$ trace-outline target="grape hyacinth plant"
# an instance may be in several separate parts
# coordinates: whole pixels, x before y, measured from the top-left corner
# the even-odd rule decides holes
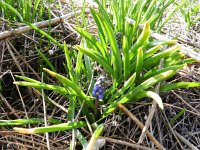
[[[104,76],[100,76],[97,80],[95,84],[94,85],[93,91],[92,92],[92,96],[96,98],[95,103],[95,109],[94,113],[97,120],[99,112],[98,110],[99,106],[99,101],[102,101],[104,97],[105,80],[105,77]]]
[[[97,80],[95,84],[92,92],[92,96],[95,97],[100,98],[98,99],[103,100],[104,92],[105,81],[105,77],[104,76],[100,76]]]

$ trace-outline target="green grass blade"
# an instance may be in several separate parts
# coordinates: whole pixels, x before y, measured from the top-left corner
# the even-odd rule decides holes
[[[140,77],[141,71],[142,73],[143,63],[143,52],[142,48],[139,48],[138,50],[136,64],[136,70],[135,68],[136,75],[136,79],[137,81]]]
[[[1,8],[8,9],[13,13],[11,14],[14,14],[18,17],[21,22],[23,22],[23,18],[15,8],[14,8],[10,5],[2,1],[0,1],[0,5],[4,7]]]
[[[32,20],[33,22],[36,17],[36,14],[38,7],[40,3],[40,0],[35,0],[32,14]],[[36,19],[36,21],[37,21],[37,20]]]
[[[74,129],[84,127],[86,126],[86,123],[82,121],[78,121],[80,122],[71,122],[59,124],[45,127],[39,127],[27,129],[25,128],[16,128],[18,127],[12,128],[17,132],[27,134],[34,134],[38,133],[53,132],[62,131]]]
[[[16,75],[14,76],[25,81],[35,83],[41,83],[41,82],[27,77],[23,76]]]
[[[175,64],[179,61],[182,59],[180,58],[182,58],[186,55],[180,52],[176,52],[178,53],[174,53],[169,56],[170,57],[166,59],[164,63],[164,66],[171,66]]]
[[[145,90],[149,88],[159,82],[166,80],[175,74],[175,71],[171,70],[167,71],[163,73],[157,75],[148,79],[139,85],[122,97],[118,100],[114,101],[107,109],[104,113],[103,112],[102,118],[106,117],[108,115],[117,108],[117,104],[120,103],[122,104],[128,102],[128,101],[132,101],[137,100],[136,97],[138,95]]]
[[[39,89],[43,89],[50,90],[60,93],[60,94],[65,96],[67,94],[67,90],[63,87],[53,85],[42,83],[35,83],[20,81],[16,82],[12,82],[17,85],[30,87]]]
[[[83,148],[83,150],[85,150],[88,144],[87,140],[85,138],[77,128],[75,131],[76,138],[77,137],[81,144]]]
[[[145,74],[144,75],[141,79],[142,81],[146,80],[151,77],[159,74],[167,71],[170,70],[179,71],[177,70],[181,69],[187,65],[184,64],[180,64],[182,65],[175,65],[163,68],[159,69],[158,70],[156,66],[156,68],[151,70]]]
[[[38,32],[46,37],[60,48],[63,49],[64,49],[64,46],[51,36],[42,30],[38,28],[38,27],[33,24],[26,22],[25,21],[26,24]]]
[[[129,56],[131,61],[136,54],[138,48],[142,46],[143,46],[144,43],[148,40],[150,33],[150,26],[149,22],[146,22],[145,24],[142,32],[137,40],[131,48],[129,52]]]
[[[170,45],[168,46],[177,44],[177,40],[155,40],[157,41],[153,41],[149,43],[149,46],[155,46],[159,44],[162,45]]]
[[[90,59],[91,58],[86,55],[84,55],[84,60],[86,68],[86,73],[88,84],[92,81],[93,72],[92,69],[93,69]],[[89,91],[90,91],[90,90],[89,89]]]
[[[69,104],[67,118],[68,121],[73,121],[75,114],[76,98],[75,97],[71,97],[69,100]],[[73,94],[73,93],[72,92],[72,94]]]
[[[92,102],[85,94],[78,85],[74,83],[65,77],[59,74],[49,70],[49,69],[44,68],[43,70],[49,74],[54,77],[59,81],[64,84],[64,85],[69,87],[74,90],[77,96],[81,98],[79,99],[83,100],[81,101],[86,100],[86,102],[89,106],[93,108],[94,106],[94,104]]]
[[[80,51],[78,51],[78,54],[76,62],[75,75],[75,79],[74,77],[75,80],[75,82],[78,86],[79,82],[81,69],[83,63],[82,62],[83,53]]]
[[[128,38],[125,36],[123,36],[123,52],[124,56],[123,60],[124,66],[124,79],[127,80],[129,78],[130,74],[130,65],[129,50],[129,45]]]
[[[105,20],[106,20],[109,25],[109,26],[113,28],[113,25],[108,13],[107,12],[104,8],[102,4],[100,4],[102,3],[98,1],[100,0],[95,0],[99,7],[101,14],[103,15]]]
[[[103,57],[98,53],[95,51],[91,49],[85,48],[80,46],[76,46],[77,49],[81,51],[85,54],[87,55],[95,61],[96,61],[103,66],[106,71],[112,76],[114,76],[114,72],[111,66],[109,65],[111,64],[108,64],[104,57]]]
[[[44,60],[46,64],[52,71],[56,72],[56,70],[52,64],[48,59],[40,50],[36,48],[36,50],[39,56]]]
[[[148,0],[143,1],[139,0],[135,3],[137,3],[136,6],[135,12],[131,13],[135,15],[134,16],[133,19],[136,20],[134,25],[132,29],[130,30],[129,34],[132,34],[136,32],[139,24],[141,20],[142,15],[144,7],[145,7],[148,1]]]
[[[73,83],[74,81],[73,72],[72,65],[69,53],[68,47],[64,41],[64,51],[67,64],[67,66],[69,73],[70,79]]]
[[[116,99],[124,93],[128,88],[132,86],[134,82],[136,77],[136,73],[134,73],[125,83],[123,87],[118,91],[109,99],[108,103],[110,103],[115,99]]]
[[[148,18],[150,13],[155,5],[155,4],[157,0],[152,0],[147,9],[144,15],[143,16],[141,23],[143,23],[143,22],[148,20],[150,18]]]
[[[104,58],[105,58],[109,57],[106,55],[108,55],[106,51],[107,51],[107,49],[105,50],[100,42],[97,41],[96,38],[86,31],[84,31],[84,30],[80,28],[76,28],[77,32],[79,33],[90,42],[93,44],[91,45],[93,45],[98,49],[99,49]]]
[[[196,87],[200,87],[200,82],[179,82],[177,83],[173,83],[165,85],[160,87],[160,92],[166,92],[172,90],[174,90],[180,88],[187,88]]]
[[[200,3],[196,5],[194,6],[196,7],[192,8],[192,13],[197,13],[200,9]]]
[[[44,6],[44,0],[42,0],[40,4],[40,8],[39,11],[38,16],[40,19],[41,20],[44,14],[45,9]]]
[[[104,31],[105,33],[104,28],[101,22],[100,23],[100,19],[97,15],[95,10],[91,8],[90,7],[90,11],[95,21],[98,28],[98,30],[99,32],[97,33],[101,34],[102,37],[107,38],[105,37],[108,35],[104,34]]]
[[[19,126],[24,125],[33,124],[44,123],[44,119],[36,118],[31,118],[29,119],[22,119],[8,120],[0,120],[0,126],[16,126],[21,125]],[[56,119],[50,118],[47,120],[47,121],[51,123],[56,124],[60,123],[61,122]]]
[[[15,126],[20,125],[35,124],[42,123],[45,121],[42,119],[36,118],[33,118],[29,119],[23,119],[9,120],[0,120],[0,126]]]
[[[175,121],[183,115],[186,111],[186,109],[182,109],[182,110],[171,119],[170,119],[169,123],[171,124],[169,125],[173,125]]]
[[[111,26],[109,26],[109,24],[104,20],[103,16],[96,12],[96,14],[100,19],[100,20],[102,23],[106,31],[110,44],[113,55],[112,56],[112,60],[114,72],[115,80],[113,84],[116,84],[114,83],[118,81],[116,79],[122,75],[122,63],[120,51],[118,48],[117,42],[115,38],[114,32]]]
[[[90,150],[94,148],[97,140],[101,133],[102,133],[104,127],[101,123],[101,125],[99,125],[93,134],[87,146],[86,150]]]
[[[156,54],[145,61],[143,65],[144,65],[146,69],[148,69],[159,62],[161,58],[165,58],[171,54],[176,52],[177,51],[181,48],[181,45],[176,45],[174,46],[169,48],[165,50],[160,52],[157,54]]]
[[[150,57],[159,50],[162,46],[163,45],[159,44],[155,46],[148,50],[144,52],[144,60],[145,60]]]

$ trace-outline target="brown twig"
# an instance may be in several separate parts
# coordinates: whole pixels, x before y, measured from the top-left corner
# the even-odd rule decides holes
[[[182,136],[182,134],[181,136],[178,132],[174,131],[174,132],[179,139],[192,150],[198,150],[198,148],[196,147]]]
[[[171,125],[168,120],[167,116],[166,116],[165,112],[163,112],[163,116],[165,119],[167,123],[167,127],[168,127],[174,136],[181,148],[182,150],[183,148],[183,147],[180,142],[175,133]]]
[[[118,107],[124,111],[134,122],[138,125],[141,130],[143,130],[144,126],[145,127],[132,113],[125,107],[121,104],[118,104]],[[160,149],[165,150],[165,149],[154,137],[154,135],[153,137],[149,131],[147,131],[146,134],[149,139]]]
[[[34,30],[29,26],[22,26],[24,27],[20,27],[16,29],[14,29],[10,31],[5,31],[1,33],[0,34],[0,40],[2,40],[12,36],[20,35],[21,34],[27,32],[31,30]],[[53,25],[58,23],[62,20],[60,19],[68,19],[74,16],[75,15],[74,13],[71,13],[58,17],[51,19],[51,25]],[[43,21],[32,24],[36,26],[39,28],[45,27],[49,25],[49,20],[45,20],[47,21]],[[77,11],[76,14],[79,14],[81,13],[81,9],[80,11]],[[86,10],[86,13],[90,12],[88,11],[90,10]]]
[[[131,143],[124,141],[116,139],[105,137],[99,137],[105,139],[107,142],[120,144],[123,145],[134,148],[134,149],[145,150],[156,150],[154,149],[150,148],[143,146],[142,146],[138,144]]]

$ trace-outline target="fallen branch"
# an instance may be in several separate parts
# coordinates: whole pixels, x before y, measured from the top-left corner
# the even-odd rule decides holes
[[[68,19],[74,16],[75,14],[76,13],[71,13],[58,17],[51,19],[51,21],[48,20],[40,22],[39,22],[32,24],[38,27],[38,28],[42,28],[48,26],[50,22],[52,26],[53,25],[54,25],[60,22],[65,19]],[[1,33],[0,34],[0,40],[2,40],[12,36],[20,35],[21,34],[27,32],[31,30],[34,30],[29,26],[22,26],[24,27],[20,27],[16,29],[14,29],[10,31],[5,31]],[[79,14],[81,13],[81,9],[80,11],[77,11],[76,14]],[[86,10],[86,13],[90,12],[88,11],[90,10]]]
[[[198,148],[196,147],[186,139],[181,135],[177,132],[175,130],[174,132],[179,139],[192,150],[198,150]]]

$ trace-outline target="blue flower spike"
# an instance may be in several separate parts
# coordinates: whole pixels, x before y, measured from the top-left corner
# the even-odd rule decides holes
[[[95,84],[92,92],[92,96],[98,98],[99,100],[103,100],[104,94],[104,88],[103,88],[105,84],[105,77],[104,76],[100,76],[97,80]]]

